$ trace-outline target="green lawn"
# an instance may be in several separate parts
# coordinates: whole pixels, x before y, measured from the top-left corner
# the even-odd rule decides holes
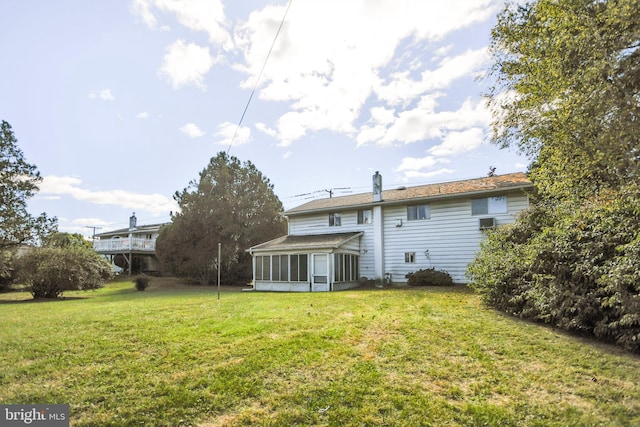
[[[162,287],[152,282],[146,292],[136,292],[131,282],[114,283],[96,292],[66,294],[66,300],[43,302],[22,301],[28,294],[0,294],[0,403],[70,403],[72,425],[227,426],[245,425],[278,426],[302,425],[353,426],[407,425],[583,426],[640,425],[640,358],[603,345],[507,317],[483,307],[477,296],[462,288],[359,290],[318,294],[223,292],[218,302],[215,288]]]

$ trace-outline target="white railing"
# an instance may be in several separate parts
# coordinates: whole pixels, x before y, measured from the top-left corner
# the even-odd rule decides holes
[[[117,239],[101,240],[94,241],[93,247],[95,251],[100,252],[136,251],[148,251],[152,252],[155,251],[155,239],[133,238],[121,238]]]

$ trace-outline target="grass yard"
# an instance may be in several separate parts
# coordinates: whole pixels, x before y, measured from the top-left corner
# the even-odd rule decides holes
[[[611,426],[640,425],[640,358],[603,345],[507,317],[483,307],[477,296],[463,288],[397,289],[369,289],[317,294],[223,292],[218,302],[215,288],[164,286],[166,280],[152,279],[148,291],[138,293],[131,282],[112,283],[97,292],[67,293],[64,301],[28,302],[29,294],[0,294],[0,403],[70,403],[72,426],[132,425],[167,426],[310,426],[315,425],[338,426]]]

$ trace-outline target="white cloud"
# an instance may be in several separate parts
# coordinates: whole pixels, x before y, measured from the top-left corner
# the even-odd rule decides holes
[[[118,190],[98,191],[85,189],[80,187],[82,182],[79,178],[66,176],[45,176],[39,186],[40,189],[39,193],[45,195],[68,195],[77,200],[100,205],[111,205],[125,208],[141,210],[155,214],[164,214],[178,209],[177,204],[171,199],[159,194],[143,194],[122,190]]]
[[[488,60],[489,56],[486,48],[482,48],[477,50],[470,50],[460,55],[453,57],[446,57],[439,63],[439,67],[434,70],[426,70],[422,72],[421,79],[417,80],[413,80],[408,71],[392,74],[390,83],[376,87],[376,92],[379,98],[388,102],[393,105],[410,101],[428,91],[440,90],[448,87],[456,80],[474,74]]]
[[[462,131],[456,132],[458,131],[451,132],[446,135],[442,143],[431,148],[427,151],[432,155],[437,156],[450,156],[473,150],[479,147],[482,143],[483,131],[481,128],[475,127]]]
[[[191,138],[197,138],[202,136],[205,134],[196,124],[192,123],[188,123],[186,124],[180,128],[181,131]]]
[[[174,14],[178,22],[182,25],[194,31],[202,31],[207,33],[209,38],[209,42],[227,49],[231,48],[232,44],[231,36],[225,27],[227,27],[223,4],[221,0],[134,0],[131,7],[131,11],[136,15],[140,16],[145,24],[150,28],[155,29],[159,27],[158,19],[154,13],[154,9],[160,12]],[[164,25],[159,28],[163,29],[168,26]]]
[[[246,127],[242,127],[238,128],[237,124],[234,124],[230,122],[226,122],[219,125],[218,128],[219,129],[216,135],[222,138],[217,142],[221,145],[228,146],[232,144],[235,146],[246,144],[252,140],[251,136],[251,132],[250,128]],[[235,140],[233,139],[235,134]]]
[[[141,112],[136,115],[136,118],[142,119],[146,119],[150,117],[149,113],[147,112]]]
[[[167,79],[175,90],[183,86],[193,85],[204,91],[207,88],[204,82],[204,78],[214,64],[215,61],[211,55],[208,47],[203,47],[193,43],[186,44],[183,40],[178,40],[167,47],[163,60],[163,63],[158,73]]]
[[[448,160],[439,158],[432,156],[428,156],[423,158],[407,157],[402,159],[401,164],[396,170],[396,172],[411,171],[418,170],[426,168],[431,168],[441,163],[448,163]]]
[[[77,218],[71,221],[71,223],[75,225],[94,226],[98,227],[107,225],[111,225],[110,224],[109,222],[99,218]]]
[[[375,2],[329,2],[317,0],[307,0],[303,7],[293,3],[263,75],[259,95],[262,100],[289,102],[290,110],[279,117],[274,128],[281,146],[286,146],[310,132],[329,130],[351,136],[364,132],[363,140],[385,140],[379,133],[383,129],[373,126],[357,129],[354,124],[359,118],[365,103],[373,96],[390,106],[423,97],[431,91],[448,86],[456,79],[471,75],[486,57],[486,49],[473,50],[451,57],[441,59],[436,69],[425,69],[429,61],[414,59],[407,66],[407,71],[400,70],[389,80],[383,73],[394,58],[401,57],[407,52],[397,50],[407,44],[426,46],[461,28],[489,19],[495,12],[494,0],[462,0],[438,3],[395,0],[382,0]],[[245,62],[234,66],[249,77],[241,84],[246,88],[253,87],[284,11],[284,6],[272,6],[253,12],[246,23],[236,27],[236,43],[243,53]],[[420,132],[397,133],[402,142],[420,137]],[[446,46],[435,53],[441,57],[448,50]],[[416,80],[411,79],[416,73],[421,77]],[[428,52],[420,52],[428,60]],[[332,24],[327,32],[327,22]]]
[[[371,120],[366,124],[362,126],[356,139],[358,146],[373,143],[383,146],[389,146],[399,142],[405,144],[432,139],[438,139],[445,138],[451,131],[462,131],[476,127],[487,127],[490,121],[490,115],[485,105],[482,101],[465,100],[457,111],[436,111],[437,99],[442,96],[441,92],[423,96],[415,107],[396,114],[394,122],[388,119],[380,120],[378,116],[373,114]]]
[[[405,171],[403,175],[399,178],[402,182],[406,182],[418,180],[422,180],[431,179],[437,176],[454,173],[455,171],[451,169],[446,168],[442,168],[437,170],[428,172],[410,171]]]
[[[111,101],[115,100],[115,98],[112,93],[110,89],[103,89],[101,90],[92,92],[89,94],[89,98],[94,99],[99,99],[105,101]]]

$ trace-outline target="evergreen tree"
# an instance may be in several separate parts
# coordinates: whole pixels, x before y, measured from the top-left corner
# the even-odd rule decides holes
[[[282,204],[273,191],[273,186],[251,162],[242,163],[237,159],[222,152],[211,159],[207,167],[200,172],[199,179],[191,181],[188,187],[173,195],[180,208],[180,212],[173,215],[171,224],[163,228],[157,242],[156,251],[164,269],[177,275],[191,277],[203,284],[213,283],[217,275],[218,243],[221,243],[221,275],[225,283],[242,283],[251,279],[251,256],[244,251],[253,245],[286,234],[286,226]]]

